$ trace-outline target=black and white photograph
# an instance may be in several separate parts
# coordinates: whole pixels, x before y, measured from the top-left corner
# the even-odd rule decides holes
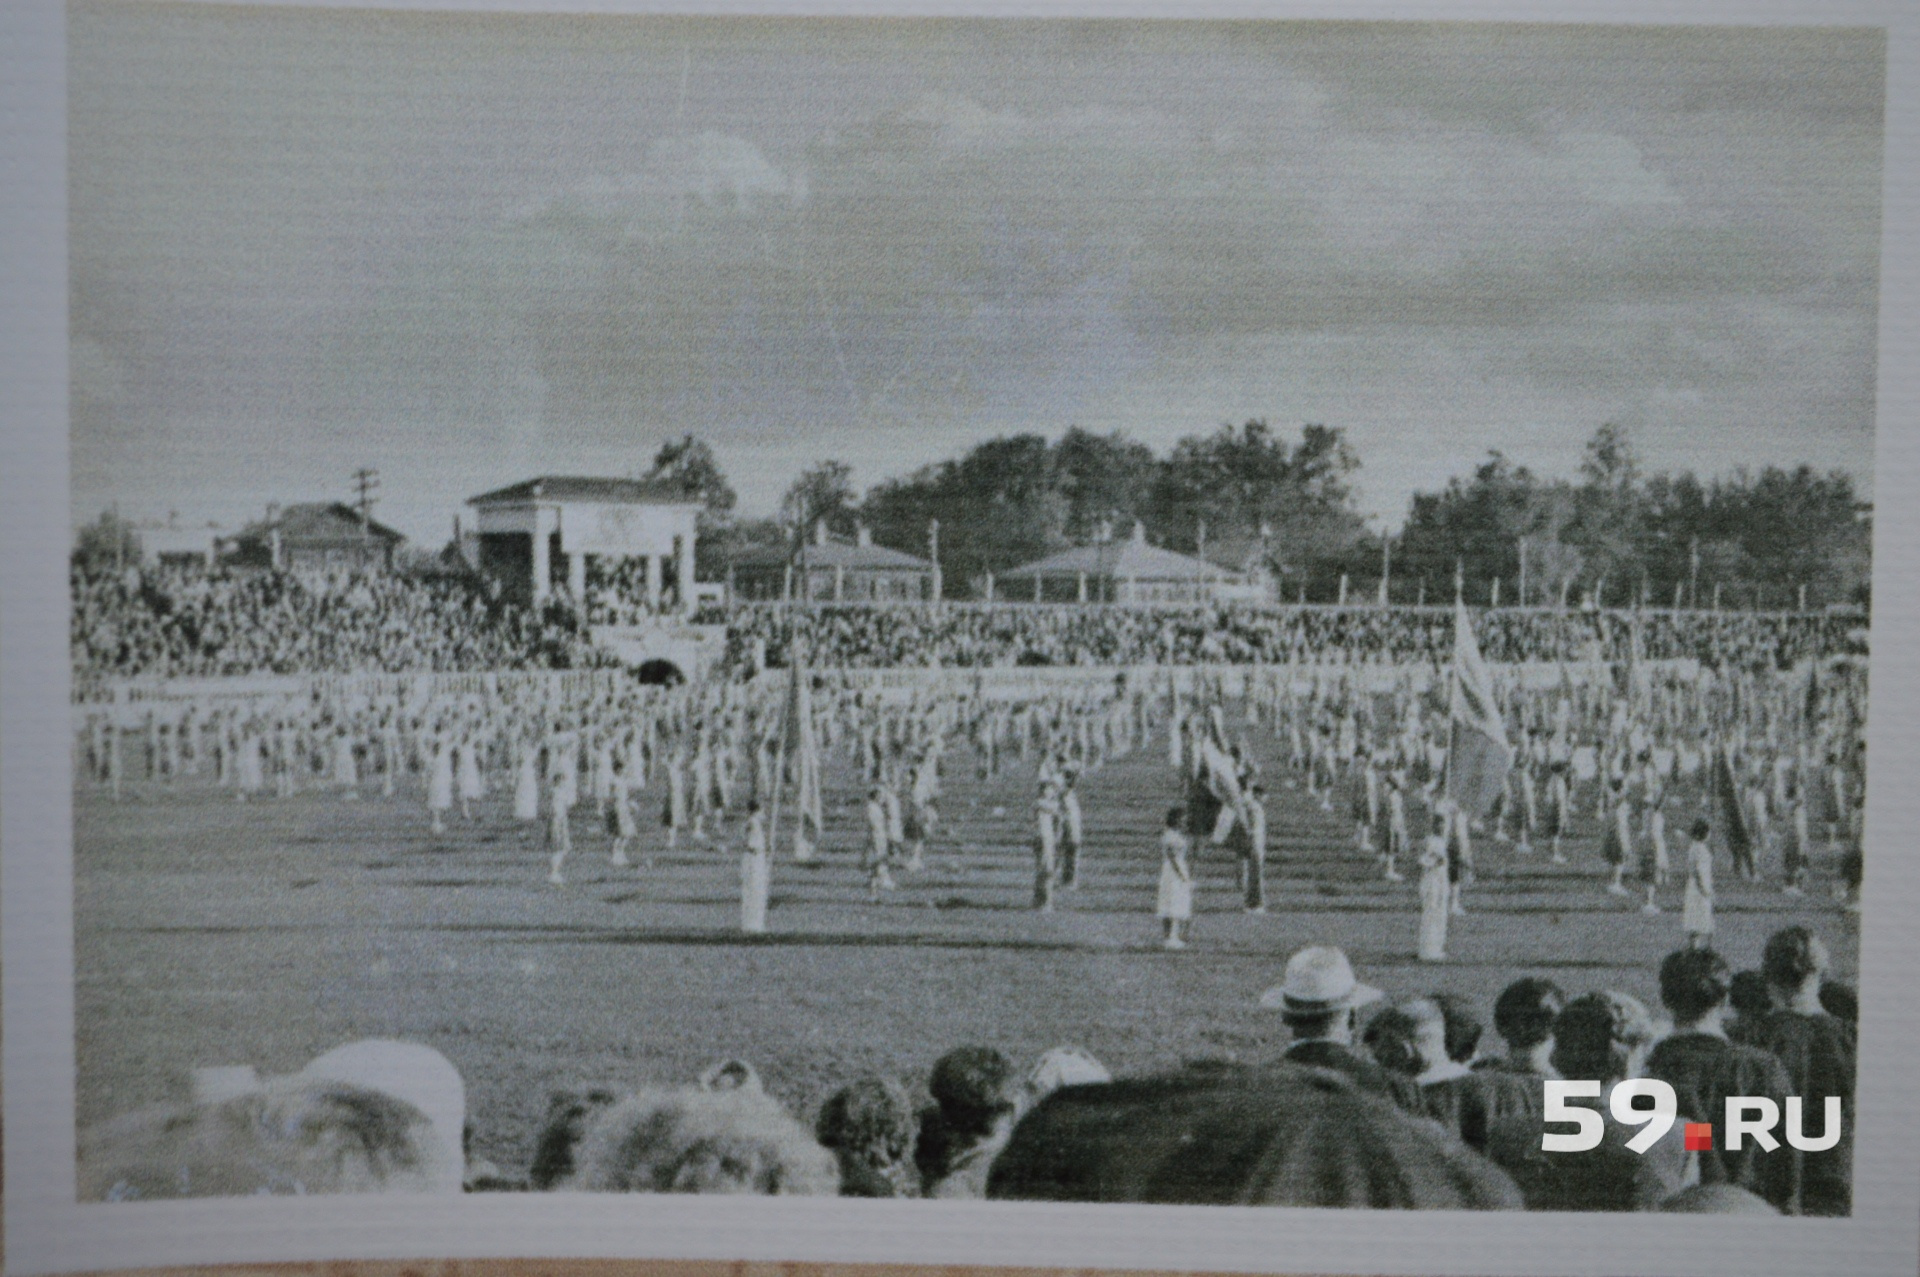
[[[70,780],[74,1202],[397,1194],[499,1201],[674,1193],[1138,1206],[1778,1216],[1806,1229],[1853,1215],[1864,913],[1898,833],[1867,836],[1888,33],[1884,26],[434,11],[76,0],[65,7],[68,670]]]

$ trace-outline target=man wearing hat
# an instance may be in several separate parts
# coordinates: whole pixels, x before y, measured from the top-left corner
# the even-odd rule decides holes
[[[1261,997],[1261,1006],[1277,1009],[1294,1038],[1282,1057],[1287,1063],[1327,1069],[1343,1074],[1363,1089],[1393,1100],[1409,1112],[1425,1115],[1417,1084],[1391,1073],[1353,1049],[1357,1009],[1382,999],[1382,991],[1358,981],[1344,952],[1336,946],[1313,945],[1296,952],[1287,963],[1282,984],[1267,990]]]

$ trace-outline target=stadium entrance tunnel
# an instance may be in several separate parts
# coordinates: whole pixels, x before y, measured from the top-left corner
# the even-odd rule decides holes
[[[686,682],[686,676],[679,666],[670,660],[655,658],[643,662],[635,669],[635,674],[640,684],[666,686],[673,686]]]

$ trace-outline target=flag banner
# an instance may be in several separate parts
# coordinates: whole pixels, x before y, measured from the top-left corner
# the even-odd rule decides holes
[[[1728,750],[1722,745],[1714,750],[1712,778],[1713,791],[1724,828],[1725,842],[1731,853],[1737,857],[1748,855],[1752,848],[1752,840],[1740,791],[1734,775]]]
[[[1450,734],[1444,793],[1470,818],[1484,817],[1504,789],[1514,755],[1493,690],[1492,679],[1478,649],[1464,603],[1456,603],[1455,646],[1450,682]]]
[[[821,819],[820,765],[811,698],[811,680],[803,666],[795,661],[785,713],[784,748],[792,764],[796,787],[797,818],[793,840],[793,859],[802,863],[812,861],[820,839]]]

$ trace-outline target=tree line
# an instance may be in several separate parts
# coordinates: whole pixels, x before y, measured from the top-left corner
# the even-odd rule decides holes
[[[794,479],[773,518],[746,518],[710,444],[689,434],[659,447],[643,474],[702,504],[697,573],[717,581],[746,556],[785,556],[821,520],[841,538],[865,524],[877,543],[923,556],[937,552],[948,598],[980,597],[991,575],[1076,545],[1131,535],[1137,523],[1152,543],[1268,579],[1280,598],[1318,601],[1379,599],[1384,576],[1390,602],[1451,601],[1456,582],[1471,602],[1782,608],[1868,602],[1871,550],[1870,512],[1845,473],[1773,467],[1702,479],[1691,473],[1646,473],[1624,428],[1605,424],[1589,439],[1577,477],[1542,477],[1497,451],[1438,491],[1415,493],[1402,529],[1391,536],[1370,527],[1356,507],[1352,483],[1361,461],[1341,429],[1309,423],[1291,437],[1255,420],[1183,438],[1164,456],[1124,436],[1071,428],[1056,440],[1025,433],[986,440],[957,455],[856,492],[849,465],[829,458]],[[109,511],[77,537],[76,562],[107,566],[139,559],[138,535]]]
[[[1131,535],[1137,522],[1152,543],[1269,579],[1282,599],[1378,599],[1384,575],[1390,602],[1451,601],[1456,584],[1475,603],[1579,604],[1777,608],[1867,603],[1871,552],[1870,512],[1846,473],[1772,467],[1703,479],[1690,472],[1647,473],[1623,427],[1603,424],[1588,441],[1577,478],[1542,477],[1498,451],[1439,491],[1414,494],[1403,528],[1392,536],[1371,528],[1356,507],[1352,483],[1361,461],[1341,429],[1308,423],[1292,437],[1256,420],[1181,439],[1164,457],[1118,433],[1102,435],[1074,427],[1052,442],[1034,433],[1003,436],[857,493],[847,464],[823,459],[795,478],[773,519],[736,519],[735,497],[709,447],[689,436],[657,453],[648,477],[670,480],[707,507],[701,547],[702,575],[715,580],[743,554],[783,554],[820,519],[839,537],[864,524],[878,543],[921,555],[937,553],[949,598],[979,597],[989,576],[1075,545]]]

